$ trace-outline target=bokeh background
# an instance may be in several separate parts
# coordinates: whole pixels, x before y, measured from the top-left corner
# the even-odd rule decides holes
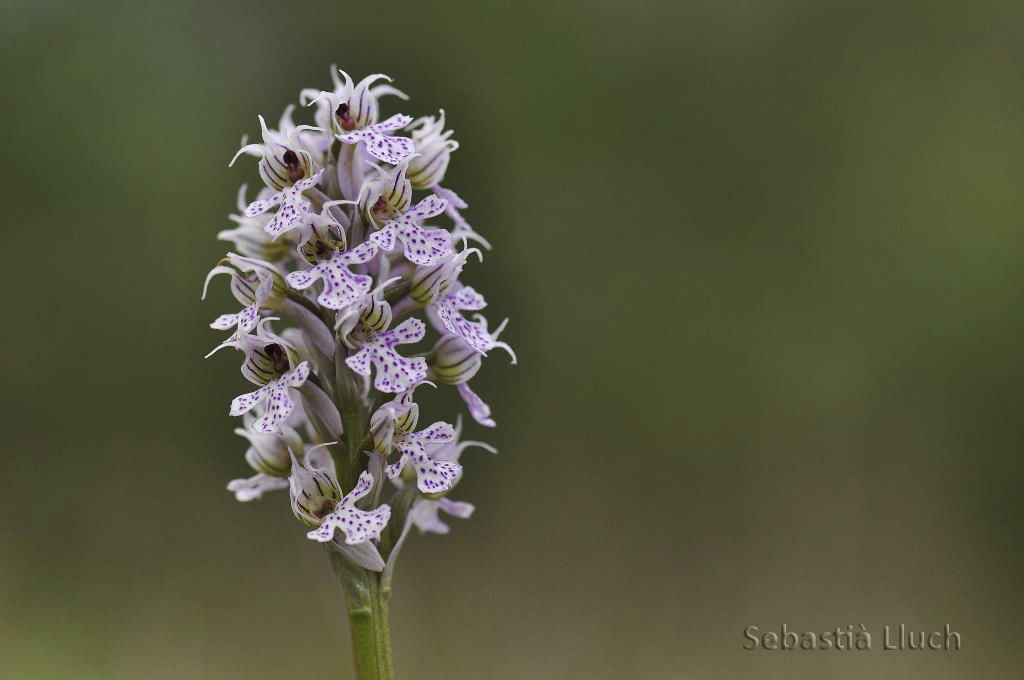
[[[280,495],[249,506],[234,503],[223,484],[247,471],[226,405],[244,387],[234,357],[201,358],[220,336],[205,326],[229,301],[223,286],[201,304],[202,278],[225,249],[215,238],[254,164],[226,167],[243,133],[257,133],[256,113],[275,119],[303,86],[327,86],[332,61],[356,76],[383,70],[413,97],[400,111],[421,115],[444,107],[460,142],[447,182],[470,201],[469,219],[496,245],[483,266],[466,270],[499,318],[507,312],[520,366],[493,358],[475,385],[496,410],[498,430],[468,432],[499,447],[501,455],[471,454],[458,496],[478,504],[477,515],[445,537],[413,537],[399,566],[393,610],[397,670],[404,679],[708,678],[1020,678],[1022,409],[1024,150],[1024,4],[1007,2],[816,2],[809,0],[570,2],[145,2],[6,0],[0,12],[2,74],[4,309],[0,519],[0,677],[14,679],[351,678],[343,599],[321,552],[307,542]],[[875,635],[872,652],[744,653],[743,628],[780,629],[819,631],[863,623]],[[964,638],[962,652],[882,652],[882,625],[930,631],[949,623]],[[424,417],[449,416],[441,403]]]

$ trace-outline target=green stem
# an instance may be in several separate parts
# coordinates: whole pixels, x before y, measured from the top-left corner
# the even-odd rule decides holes
[[[353,485],[363,467],[363,446],[367,439],[368,413],[367,406],[362,397],[354,375],[345,362],[348,350],[343,343],[337,342],[335,349],[335,384],[337,389],[338,407],[343,424],[345,443],[348,453],[348,460],[344,468],[350,472],[342,482],[349,487]]]
[[[380,575],[352,564],[335,549],[330,552],[331,561],[341,580],[346,598],[352,642],[353,656],[358,680],[394,680],[393,670],[388,612],[388,596],[380,589]]]

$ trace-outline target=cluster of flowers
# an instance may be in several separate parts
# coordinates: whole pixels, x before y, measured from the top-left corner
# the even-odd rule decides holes
[[[460,453],[469,445],[492,449],[481,442],[459,441],[461,425],[438,422],[417,431],[419,408],[413,393],[422,383],[454,385],[475,422],[494,427],[489,407],[468,385],[490,350],[504,349],[515,364],[515,353],[498,338],[506,323],[491,329],[480,311],[487,305],[483,296],[458,280],[467,261],[491,246],[459,214],[467,205],[451,190],[441,186],[452,152],[458,148],[443,114],[415,119],[398,113],[380,122],[378,100],[387,94],[407,99],[384,75],[372,75],[355,84],[347,74],[332,67],[333,91],[302,90],[300,102],[315,109],[314,125],[295,125],[289,105],[275,131],[260,116],[263,143],[243,144],[237,155],[256,156],[264,185],[250,203],[242,186],[233,228],[217,235],[235,246],[209,273],[204,291],[213,277],[224,273],[242,310],[218,317],[210,327],[231,333],[211,354],[229,346],[243,353],[242,376],[260,387],[231,401],[230,415],[243,417],[244,426],[235,431],[249,442],[244,458],[257,474],[227,485],[239,501],[257,500],[269,491],[288,488],[294,516],[310,527],[309,538],[334,545],[365,567],[379,570],[385,567],[375,543],[400,505],[402,509],[402,534],[414,525],[424,532],[448,533],[439,513],[468,518],[474,507],[446,496],[461,477]],[[430,327],[439,336],[427,352],[399,354],[399,346],[422,342]],[[397,489],[389,502],[380,501],[386,476]],[[423,224],[442,215],[452,222],[449,229]],[[425,193],[414,202],[414,191]]]

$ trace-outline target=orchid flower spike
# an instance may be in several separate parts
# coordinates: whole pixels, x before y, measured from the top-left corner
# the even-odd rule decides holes
[[[299,100],[310,124],[296,124],[289,105],[274,128],[260,115],[260,141],[244,144],[234,158],[254,156],[262,182],[257,192],[238,191],[231,227],[216,234],[233,248],[207,274],[202,297],[215,277],[226,275],[235,304],[209,315],[222,340],[207,357],[229,348],[241,353],[240,375],[252,391],[233,389],[229,415],[242,418],[235,432],[247,442],[243,457],[248,473],[228,482],[227,489],[238,501],[249,502],[287,488],[291,509],[311,541],[324,544],[344,584],[350,612],[376,618],[390,585],[400,547],[415,527],[421,533],[448,533],[448,517],[470,518],[474,505],[447,497],[465,473],[459,455],[470,446],[493,450],[489,445],[461,438],[463,415],[471,427],[496,427],[490,406],[472,387],[496,348],[517,358],[501,334],[508,320],[491,329],[484,315],[488,301],[464,276],[466,261],[492,246],[462,217],[468,204],[446,184],[453,153],[459,148],[444,112],[418,118],[381,107],[407,98],[380,73],[356,81],[334,66],[324,88],[302,88]],[[454,412],[421,428],[420,413],[428,414],[432,400]]]

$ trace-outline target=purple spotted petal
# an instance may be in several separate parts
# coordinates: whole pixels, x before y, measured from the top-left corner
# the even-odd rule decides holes
[[[416,318],[408,319],[392,330],[382,335],[387,335],[394,338],[393,340],[389,339],[388,342],[392,346],[396,344],[407,344],[419,341],[424,337],[425,331],[425,324]]]
[[[444,212],[447,206],[447,201],[444,199],[432,194],[424,198],[409,210],[403,211],[402,216],[408,216],[422,220],[439,215]]]
[[[264,199],[251,202],[245,209],[244,214],[248,217],[254,217],[266,212],[281,202],[283,196],[281,191]]]
[[[381,531],[386,525],[390,516],[390,507],[384,504],[371,511],[364,511],[355,507],[355,502],[369,493],[373,485],[373,477],[366,471],[362,472],[355,488],[338,503],[332,512],[324,517],[320,527],[307,533],[308,538],[322,542],[327,542],[333,539],[336,530],[341,530],[345,537],[345,543],[351,545],[362,543],[371,539],[378,538]]]
[[[223,314],[210,324],[211,329],[226,330],[237,324],[237,334],[239,335],[251,332],[259,322],[259,310],[261,305],[271,293],[273,284],[272,278],[268,276],[262,280],[255,292],[254,301],[245,307],[241,312],[234,314]]]
[[[455,439],[456,433],[454,427],[446,422],[436,422],[427,428],[415,434],[415,437],[420,441],[431,443],[445,443],[450,442]]]
[[[290,396],[288,388],[301,386],[309,376],[309,370],[307,362],[303,362],[295,368],[285,373],[275,380],[268,383],[256,391],[236,397],[231,404],[230,414],[236,416],[244,414],[261,402],[266,401],[264,414],[253,422],[252,428],[255,432],[274,434],[281,431],[281,425],[294,409],[295,405]]]
[[[477,423],[489,427],[495,427],[496,423],[491,417],[491,410],[488,404],[481,399],[469,386],[468,381],[457,385],[457,390],[469,409],[471,415]]]
[[[441,263],[454,253],[451,245],[451,236],[446,230],[438,228],[424,229],[415,225],[403,224],[398,231],[398,236],[405,244],[404,255],[410,261],[421,266],[431,266]]]
[[[395,464],[389,465],[386,469],[389,478],[395,479],[400,476],[402,468],[408,463],[412,464],[417,474],[417,488],[424,493],[440,493],[451,489],[461,474],[461,468],[460,464],[443,461],[437,461],[424,451],[414,454],[405,452]]]
[[[406,258],[417,265],[426,266],[436,265],[451,256],[454,252],[451,246],[452,237],[446,230],[437,228],[425,229],[418,225],[425,219],[442,213],[447,205],[446,201],[431,194],[411,208],[400,213],[393,220],[389,220],[381,230],[371,235],[370,240],[384,250],[390,251],[394,248],[396,237],[405,244],[404,254]]]
[[[387,474],[393,479],[398,477],[406,464],[411,464],[417,472],[417,486],[423,493],[435,493],[449,490],[455,483],[461,473],[461,466],[456,462],[437,460],[427,452],[425,444],[441,444],[453,441],[456,436],[455,430],[449,423],[437,422],[420,432],[395,431],[393,445],[403,454],[397,462],[387,467]]]
[[[372,475],[368,471],[363,471],[360,475],[355,486],[342,500],[339,505],[351,505],[367,495],[372,489],[374,480]]]
[[[410,117],[397,114],[386,121],[344,134],[338,135],[339,139],[347,143],[354,144],[364,141],[368,153],[379,160],[396,166],[413,155],[415,151],[413,140],[406,137],[393,137],[383,134],[406,126],[411,121]]]
[[[304,384],[309,375],[310,370],[307,362],[303,362],[281,376],[280,380],[292,387],[298,387]]]
[[[483,296],[475,291],[472,287],[467,286],[462,288],[453,294],[453,300],[458,309],[463,310],[480,310],[486,307],[486,302]]]
[[[315,174],[279,191],[266,199],[254,201],[246,209],[245,214],[251,217],[265,212],[275,205],[280,205],[278,211],[265,227],[265,231],[275,238],[304,223],[309,216],[311,208],[308,200],[304,198],[303,192],[317,185],[324,171],[321,170]]]
[[[368,261],[376,253],[377,247],[371,243],[363,243],[357,248],[337,254],[328,261],[318,263],[306,271],[292,272],[285,278],[291,287],[298,289],[305,289],[321,277],[324,281],[324,289],[317,299],[322,306],[336,311],[352,305],[369,292],[373,282],[370,276],[353,274],[349,269],[349,265]]]
[[[346,363],[352,370],[361,375],[370,375],[371,371],[371,355],[369,350],[365,347],[345,360]]]
[[[389,137],[378,133],[371,136],[366,145],[367,150],[372,156],[395,166],[413,155],[415,151],[413,141],[406,137]]]
[[[483,298],[470,288],[468,294],[464,294],[460,299],[459,293],[450,293],[442,297],[436,305],[436,314],[449,332],[461,338],[472,348],[483,355],[495,346],[495,341],[487,330],[485,323],[478,321],[470,321],[461,314],[461,309],[482,309],[485,305]],[[468,302],[470,306],[463,306],[459,302]]]
[[[359,351],[346,359],[346,364],[354,371],[363,375],[369,375],[371,362],[377,371],[374,385],[379,391],[393,393],[403,392],[426,378],[427,369],[425,360],[421,357],[407,359],[398,355],[394,348],[397,344],[406,344],[416,342],[422,338],[425,332],[425,327],[422,321],[413,318],[405,321],[396,328],[378,335],[363,343]]]
[[[231,416],[240,416],[249,411],[266,398],[270,385],[268,384],[252,392],[237,396],[232,400],[229,412]]]
[[[414,119],[410,116],[402,114],[394,114],[386,120],[372,126],[375,129],[381,132],[391,132],[407,127]]]
[[[370,235],[369,241],[377,246],[382,250],[389,251],[394,248],[398,229],[398,223],[394,221],[388,221],[382,229]]]
[[[223,314],[216,319],[210,324],[210,328],[221,330],[226,330],[236,325],[240,314],[234,313],[236,314]]]

